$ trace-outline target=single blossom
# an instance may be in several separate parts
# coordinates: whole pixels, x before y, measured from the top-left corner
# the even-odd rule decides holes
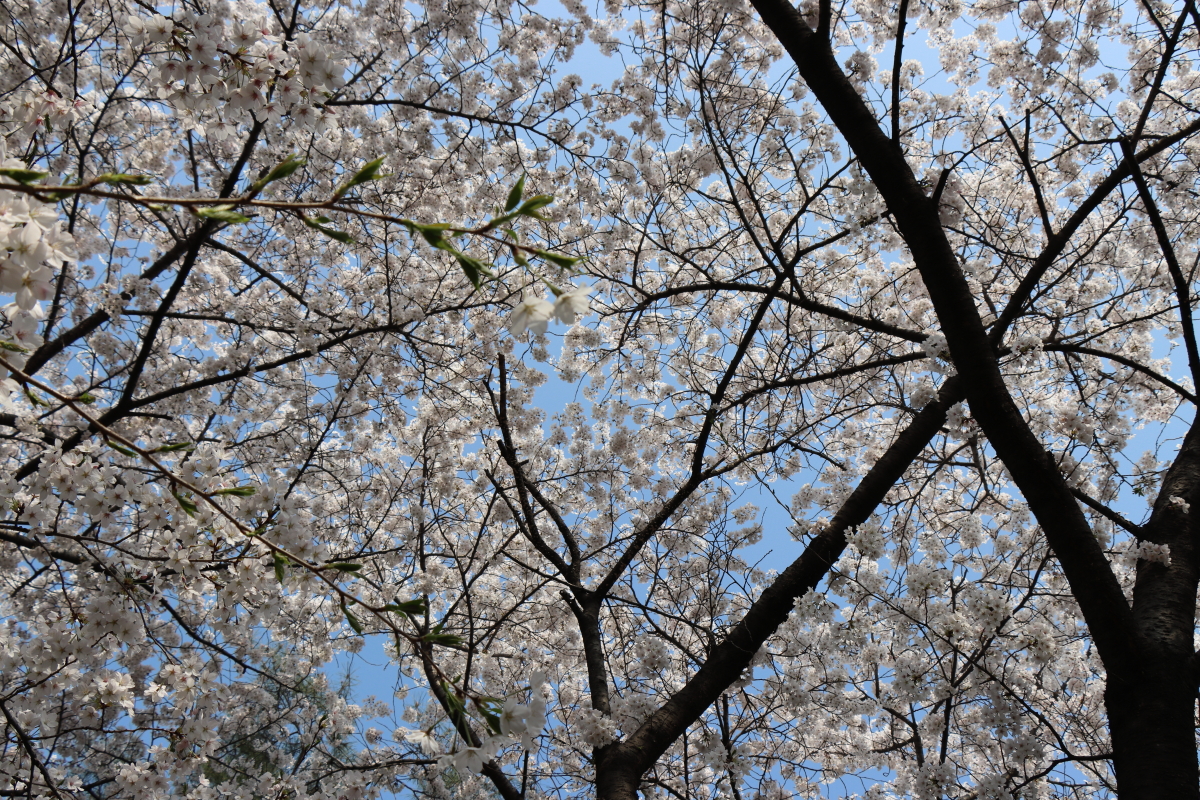
[[[545,333],[549,322],[555,313],[555,306],[547,300],[525,294],[510,316],[509,329],[515,335],[519,335],[528,329],[537,334]]]
[[[591,286],[583,286],[559,295],[554,304],[554,317],[557,321],[567,324],[573,324],[577,317],[585,316],[589,313],[590,307],[589,295],[592,290]]]
[[[402,734],[407,741],[419,747],[424,754],[431,755],[441,752],[441,745],[432,735],[429,731],[423,730],[405,730]]]

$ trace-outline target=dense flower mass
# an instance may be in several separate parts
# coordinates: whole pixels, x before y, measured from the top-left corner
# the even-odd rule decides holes
[[[34,2],[0,15],[0,795],[28,800],[364,800],[368,798],[1017,798],[1194,797],[1199,782],[1195,722],[1200,434],[1194,427],[1200,357],[1193,316],[1200,249],[1200,21],[1191,2],[719,2],[493,3],[194,0],[173,4]]]

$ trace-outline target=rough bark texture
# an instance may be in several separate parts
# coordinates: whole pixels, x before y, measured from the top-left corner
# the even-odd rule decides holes
[[[1197,691],[1193,636],[1196,595],[1200,572],[1197,568],[1196,528],[1191,514],[1170,503],[1175,496],[1191,503],[1200,502],[1200,431],[1194,423],[1165,479],[1151,519],[1142,529],[1141,540],[1170,546],[1171,564],[1140,561],[1134,591],[1133,614],[1139,637],[1137,673],[1125,679],[1110,674],[1105,696],[1113,747],[1113,762],[1121,798],[1197,797],[1196,703]]]

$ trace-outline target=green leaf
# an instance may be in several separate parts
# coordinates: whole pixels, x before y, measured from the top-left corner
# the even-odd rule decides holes
[[[544,260],[563,268],[568,269],[574,269],[574,266],[583,259],[555,253],[549,251],[537,250],[537,255]]]
[[[341,231],[326,227],[321,221],[330,222],[327,218],[321,217],[314,219],[302,217],[306,225],[311,228],[319,231],[337,241],[347,244],[353,243],[353,237],[346,233]]]
[[[507,201],[504,210],[506,212],[512,211],[519,204],[522,198],[526,177],[524,173],[509,193],[507,197]]]
[[[274,168],[263,178],[257,181],[251,185],[251,191],[256,192],[260,190],[270,183],[283,179],[291,175],[301,167],[306,164],[306,159],[300,158],[295,154],[291,154]]]
[[[411,228],[421,234],[427,243],[436,248],[443,249],[449,244],[444,237],[444,233],[451,225],[443,223],[427,224],[411,223]]]
[[[96,402],[97,398],[89,393],[85,392],[73,398],[73,401],[89,405]]]
[[[448,709],[452,719],[460,718],[466,710],[461,698],[458,696],[456,688],[448,682],[444,681],[442,683],[443,691],[447,701]]]
[[[482,262],[474,258],[460,252],[454,251],[455,256],[463,270],[465,275],[475,288],[479,289],[483,281],[484,276],[492,277],[495,274]]]
[[[333,569],[341,572],[352,573],[356,572],[362,569],[362,564],[349,563],[343,562],[326,563],[325,568]]]
[[[493,735],[500,735],[500,717],[491,711],[480,708],[480,713],[487,725],[487,726]]]
[[[23,353],[27,353],[31,351],[12,342],[0,340],[0,349],[12,352]]]
[[[124,173],[110,173],[97,176],[96,180],[103,183],[111,185],[147,185],[153,182],[154,178],[152,176],[128,174]]]
[[[376,179],[378,176],[378,172],[386,157],[380,157],[366,164],[348,180],[339,187],[334,195],[335,199],[343,196],[352,188],[363,183]]]
[[[250,218],[233,210],[231,206],[226,205],[200,209],[195,212],[198,217],[218,221],[236,224],[248,222]]]
[[[20,168],[0,168],[0,175],[11,179],[22,185],[29,185],[37,181],[48,177],[49,173],[30,169]]]
[[[421,637],[422,640],[431,644],[437,644],[451,646],[455,646],[463,644],[463,639],[457,635],[432,631],[425,634]]]
[[[285,581],[285,572],[290,563],[286,557],[276,552],[272,552],[275,575],[280,585],[284,585]]]
[[[220,495],[229,495],[241,497],[246,497],[253,496],[256,492],[256,487],[252,486],[241,486],[237,487],[232,487],[218,490],[213,494]]]
[[[350,611],[344,601],[341,606],[341,607],[348,623],[355,633],[359,634],[363,634],[363,627],[361,623]]]
[[[137,458],[139,454],[135,451],[129,448],[106,439],[106,444],[112,449],[124,455]]]
[[[190,517],[195,517],[198,511],[198,508],[195,502],[177,492],[172,491],[172,494],[186,514],[187,513]]]
[[[554,197],[550,195],[537,195],[523,203],[517,210],[517,214],[547,221],[548,218],[536,212],[554,202]]]
[[[49,407],[50,404],[36,395],[30,389],[26,388],[25,393],[26,397],[34,406]]]
[[[171,443],[162,445],[151,451],[153,453],[163,453],[180,451],[185,450],[189,451],[195,449],[195,446],[192,442],[183,442]]]
[[[406,616],[414,616],[425,613],[427,606],[425,599],[415,599],[407,601],[390,603],[382,608]]]

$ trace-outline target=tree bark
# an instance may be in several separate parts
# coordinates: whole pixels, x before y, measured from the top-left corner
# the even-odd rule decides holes
[[[1172,500],[1176,497],[1190,505],[1200,502],[1200,425],[1194,422],[1165,478],[1150,521],[1143,527],[1139,540],[1170,547],[1170,564],[1140,560],[1134,590],[1133,615],[1139,635],[1139,671],[1128,680],[1110,675],[1104,695],[1113,746],[1113,764],[1122,800],[1165,797],[1200,798],[1196,741],[1196,710],[1197,688],[1193,637],[1197,588],[1200,578],[1197,562],[1197,529],[1192,516],[1200,511],[1200,505],[1187,510]]]

